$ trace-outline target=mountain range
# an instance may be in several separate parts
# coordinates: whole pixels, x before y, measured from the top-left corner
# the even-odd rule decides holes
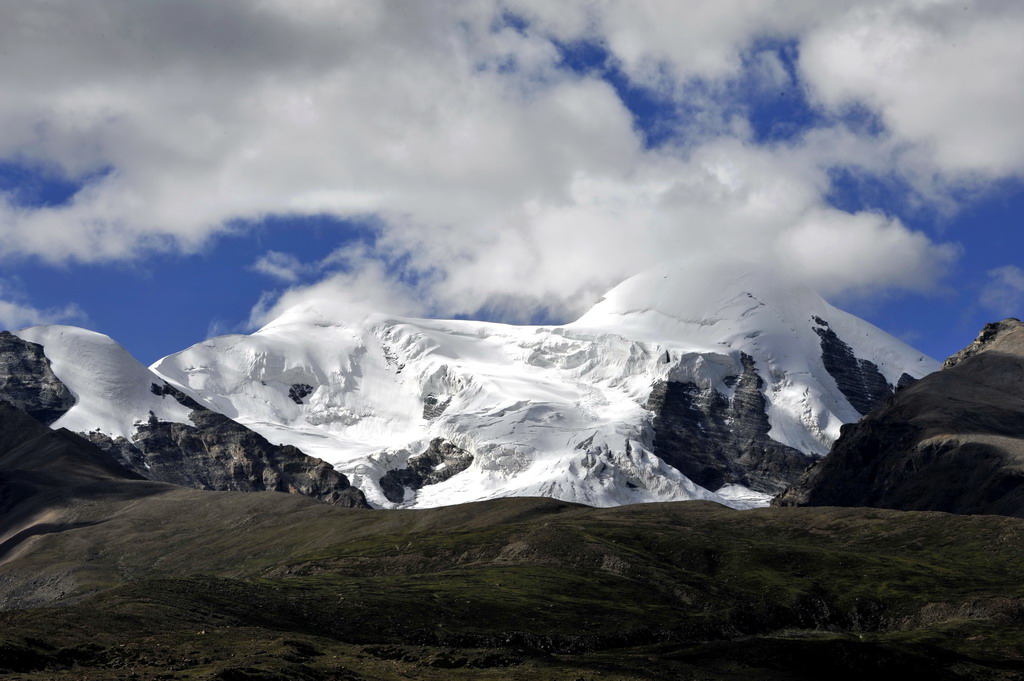
[[[748,263],[724,268],[687,264],[647,271],[618,285],[577,321],[563,326],[524,326],[393,317],[322,302],[289,309],[254,334],[215,337],[144,367],[107,336],[70,326],[31,327],[6,338],[7,352],[44,357],[21,383],[47,387],[46,422],[84,435],[142,477],[211,489],[281,489],[358,504],[382,508],[425,508],[510,496],[541,496],[596,506],[702,499],[742,508],[765,505],[830,448],[844,423],[854,422],[897,390],[938,368],[938,363],[878,329],[828,304],[812,290]],[[303,454],[331,465],[304,463],[317,483],[281,472],[285,459],[299,461]],[[39,349],[12,349],[16,338]],[[356,489],[344,488],[330,466]],[[17,403],[17,390],[0,392]],[[243,460],[257,449],[259,462]]]

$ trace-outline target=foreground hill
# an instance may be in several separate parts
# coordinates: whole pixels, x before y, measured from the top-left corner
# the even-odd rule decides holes
[[[72,435],[45,435],[68,440],[59,470],[24,452],[0,459],[2,482],[34,476],[34,485],[8,504],[0,532],[0,673],[19,679],[444,679],[860,679],[875,673],[934,679],[1019,678],[1024,672],[1024,521],[1011,518],[850,509],[763,509],[741,512],[710,503],[649,504],[598,509],[547,499],[515,498],[425,510],[376,511],[340,508],[297,495],[203,491],[138,479],[93,461],[94,448]]]
[[[1014,318],[986,326],[972,345],[948,360],[942,370],[899,392],[891,401],[859,422],[845,427],[831,453],[808,471],[774,503],[785,506],[864,506],[912,510],[932,510],[959,513],[995,514],[1024,517],[1024,324]]]

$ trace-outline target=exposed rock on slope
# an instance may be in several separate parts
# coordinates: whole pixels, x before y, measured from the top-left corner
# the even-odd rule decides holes
[[[130,441],[123,437],[113,438],[98,432],[86,434],[90,440],[117,457],[133,470],[149,479],[208,490],[275,491],[300,494],[345,507],[366,508],[367,504],[362,493],[350,485],[348,479],[324,461],[307,456],[291,445],[272,445],[264,437],[220,414],[203,407],[172,386],[152,384],[153,393],[167,396],[192,409],[189,417],[193,425],[159,420],[153,417],[140,425]]]
[[[0,399],[0,469],[5,475],[18,471],[44,477],[52,473],[61,480],[136,479],[140,478],[80,436],[64,429],[52,430],[10,402]]]
[[[655,414],[653,425],[655,436],[653,447],[655,454],[701,486],[714,490],[733,484],[742,485],[758,492],[773,494],[784,490],[815,459],[769,437],[770,426],[766,412],[765,398],[762,393],[763,381],[754,369],[754,359],[745,353],[741,353],[743,373],[725,378],[726,385],[734,389],[731,397],[718,391],[714,386],[703,388],[692,382],[664,381],[654,385],[647,407]]]
[[[962,350],[946,359],[943,365],[943,369],[951,368],[966,359],[988,349],[992,349],[997,340],[1001,344],[1006,343],[1006,335],[1019,329],[1023,323],[1015,318],[1008,318],[1001,321],[987,324],[972,343]]]
[[[996,514],[1024,517],[1024,324],[1014,318],[986,326],[973,344],[947,361],[944,369],[897,393],[891,401],[859,422],[845,427],[829,456],[814,465],[795,484],[772,503],[785,506],[868,506],[908,510],[928,510],[976,514]]]
[[[816,315],[813,319],[816,325],[814,330],[821,340],[822,360],[827,371],[835,380],[838,388],[856,410],[864,416],[894,393],[894,388],[879,371],[877,365],[870,360],[857,358],[852,348],[831,329],[829,323]],[[910,376],[904,372],[899,379],[905,382]]]
[[[13,548],[35,534],[62,529],[53,526],[46,512],[48,504],[60,503],[61,490],[77,485],[98,485],[105,481],[140,479],[136,475],[110,458],[107,454],[75,434],[63,429],[52,430],[9,402],[0,399],[0,564]]]
[[[48,425],[59,419],[75,404],[74,394],[53,374],[49,360],[45,357],[42,346],[24,340],[4,330],[0,335],[0,397],[20,408],[39,421]]]
[[[380,487],[390,502],[403,502],[407,489],[415,491],[426,485],[442,482],[463,471],[473,462],[473,456],[442,438],[435,438],[423,453],[410,458],[405,468],[389,470],[379,481]]]

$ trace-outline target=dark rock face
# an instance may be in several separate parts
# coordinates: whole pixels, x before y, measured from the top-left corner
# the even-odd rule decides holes
[[[289,393],[289,398],[293,400],[296,404],[302,404],[304,398],[311,394],[314,390],[313,386],[306,384],[294,384],[290,386]]]
[[[434,438],[424,453],[409,458],[405,468],[388,471],[379,481],[382,490],[389,501],[397,503],[404,499],[406,488],[416,490],[428,485],[442,482],[465,470],[473,461],[472,455],[442,438]]]
[[[345,507],[368,507],[362,492],[350,485],[348,479],[324,461],[307,456],[295,447],[273,445],[260,435],[222,415],[207,409],[180,391],[167,384],[152,384],[151,391],[157,395],[171,398],[192,410],[190,417],[194,425],[161,422],[151,414],[149,422],[141,425],[131,441],[122,437],[115,440],[99,432],[82,434],[89,442],[78,440],[93,453],[97,444],[116,470],[126,469],[143,478],[204,489],[251,491],[271,490],[302,494]],[[50,425],[75,404],[74,395],[53,373],[40,345],[25,341],[7,332],[0,332],[0,397],[43,424]],[[293,386],[293,399],[299,401],[313,390],[309,385]]]
[[[100,433],[85,434],[90,440],[112,454],[135,472],[148,479],[204,489],[247,491],[277,491],[301,494],[344,507],[368,507],[362,492],[350,485],[348,479],[324,461],[306,455],[291,445],[275,446],[255,432],[219,413],[206,409],[172,386],[153,384],[152,391],[156,394],[171,397],[193,410],[189,416],[194,425],[162,422],[151,416],[149,422],[140,426],[130,442],[122,437],[115,439]]]
[[[901,375],[897,382],[896,386],[895,391],[900,391],[916,383],[919,379],[916,378],[904,372]]]
[[[654,386],[646,408],[655,412],[653,452],[702,487],[713,491],[729,484],[741,484],[759,492],[776,494],[797,478],[814,459],[800,451],[770,439],[765,397],[761,391],[764,382],[755,371],[753,358],[744,353],[741,357],[744,372],[725,383],[736,388],[731,399],[713,388],[703,389],[692,383],[660,382]]]
[[[894,392],[893,387],[889,384],[873,362],[855,357],[851,347],[839,338],[829,326],[828,322],[817,316],[812,319],[819,325],[813,329],[820,337],[823,363],[826,369],[835,380],[839,389],[855,409],[862,415],[867,414],[879,405]],[[913,379],[904,373],[907,378]]]
[[[42,346],[22,339],[8,332],[0,332],[0,398],[6,400],[46,425],[55,422],[75,404],[75,396],[53,373],[49,361],[44,355]]]
[[[1024,325],[1018,318],[1007,318],[1002,321],[986,324],[977,337],[971,344],[962,350],[946,359],[943,365],[943,369],[951,368],[962,361],[983,351],[1004,335],[1020,328]]]
[[[1024,324],[1007,322],[986,327],[976,342],[939,371],[898,392],[890,403],[855,424],[845,425],[830,454],[810,468],[794,485],[772,502],[779,506],[866,506],[907,510],[925,510],[972,514],[994,514],[1024,517]]]
[[[150,388],[152,393],[159,396],[169,396],[175,399],[181,405],[196,411],[207,411],[206,407],[201,405],[193,399],[181,391],[166,383],[160,385],[153,383]]]

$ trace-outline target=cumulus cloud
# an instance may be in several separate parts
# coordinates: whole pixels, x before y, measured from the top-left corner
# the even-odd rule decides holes
[[[874,213],[847,214],[833,209],[823,209],[809,212],[791,228],[781,233],[777,241],[778,257],[793,272],[825,294],[833,294],[854,289],[874,291],[896,287],[908,290],[927,291],[935,285],[935,272],[944,272],[959,254],[960,248],[954,244],[934,244],[921,233],[909,230],[898,220]]]
[[[983,307],[1005,317],[1013,316],[1020,317],[1024,316],[1024,270],[1017,266],[1007,265],[989,271],[986,283],[982,290],[980,297],[980,302]]]
[[[156,249],[196,250],[217,234],[269,215],[325,214],[375,220],[376,242],[335,262],[302,263],[287,254],[269,252],[251,266],[293,288],[253,310],[254,322],[305,295],[326,299],[328,291],[352,291],[391,310],[470,315],[484,307],[507,319],[527,319],[541,310],[571,317],[610,285],[661,258],[703,252],[781,262],[830,292],[874,286],[924,290],[940,278],[957,249],[872,212],[849,214],[828,207],[829,167],[848,165],[905,172],[934,183],[936,175],[1018,173],[1022,147],[1019,40],[1023,19],[1013,3],[920,2],[833,3],[751,0],[697,3],[515,0],[437,3],[350,1],[219,3],[109,1],[100,9],[69,0],[43,4],[1,1],[5,17],[0,34],[7,56],[0,64],[6,106],[0,109],[0,158],[44,164],[83,186],[66,204],[28,207],[0,195],[0,249],[59,262],[138,258]],[[765,85],[802,87],[833,119],[786,144],[756,145],[735,106],[722,102],[745,68]],[[624,76],[673,105],[699,111],[662,146],[649,149],[619,91],[599,73],[566,69],[563,50],[584,40],[601,46]],[[887,127],[883,135],[857,133],[843,125],[841,113],[852,104],[868,107]],[[775,39],[799,45],[798,83],[771,49],[751,50]],[[310,290],[296,285],[318,271],[328,278]]]
[[[609,0],[575,0],[553,3],[542,0],[509,0],[507,6],[537,22],[539,27],[562,40],[598,39],[605,42],[626,71],[636,80],[646,84],[670,89],[692,77],[721,78],[736,75],[741,67],[741,54],[753,38],[795,35],[811,23],[833,12],[810,0],[730,0],[726,2],[666,2],[659,0],[636,0],[626,3]]]
[[[859,103],[878,113],[891,135],[912,147],[911,158],[925,169],[950,174],[976,173],[991,177],[1024,174],[1024,92],[1017,84],[1024,82],[1024,42],[1020,38],[1024,23],[1024,5],[1008,2],[937,2],[869,4],[808,32],[801,44],[800,66],[813,93],[827,106],[836,109]]]
[[[828,182],[825,171],[810,169],[803,156],[816,151],[800,148],[787,153],[754,147],[739,140],[719,140],[684,160],[666,156],[651,157],[645,165],[602,174],[579,174],[569,182],[564,196],[536,199],[474,224],[451,224],[438,232],[413,221],[393,224],[373,246],[326,259],[315,266],[327,272],[338,266],[347,274],[309,290],[322,298],[331,285],[345,291],[372,282],[374,299],[385,309],[427,315],[471,314],[481,309],[508,321],[527,322],[542,310],[546,317],[570,319],[583,312],[600,294],[624,278],[660,262],[692,254],[769,263],[799,275],[828,294],[853,289],[889,289],[928,290],[959,253],[956,245],[938,244],[894,219],[875,213],[850,214],[827,207],[820,198],[821,187]],[[387,294],[396,294],[396,288],[380,286],[379,262],[398,263],[414,283],[404,286],[400,304],[389,306]],[[372,268],[375,277],[352,279],[364,265]],[[285,301],[297,300],[303,289],[294,287]]]

